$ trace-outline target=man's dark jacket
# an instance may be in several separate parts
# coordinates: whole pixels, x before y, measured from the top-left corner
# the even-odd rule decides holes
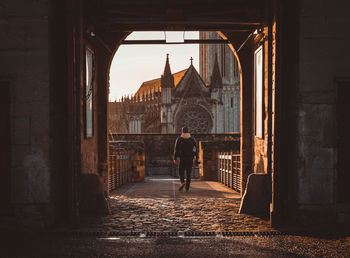
[[[183,133],[181,136],[176,139],[174,150],[174,157],[173,159],[175,160],[179,157],[181,161],[181,159],[192,160],[195,155],[197,160],[198,158],[198,145],[194,137],[193,137],[188,133]]]

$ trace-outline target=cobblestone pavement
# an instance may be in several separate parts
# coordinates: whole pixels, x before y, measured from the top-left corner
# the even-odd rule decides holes
[[[265,257],[350,257],[350,237],[330,237],[289,235],[267,236],[244,236],[222,237],[120,237],[80,236],[49,234],[40,235],[34,234],[7,234],[1,239],[0,250],[0,257],[153,257],[238,257],[256,257],[260,256]]]
[[[81,229],[88,231],[151,232],[177,232],[181,231],[206,232],[247,231],[272,231],[268,221],[254,216],[238,214],[240,202],[239,194],[217,182],[207,181],[193,180],[189,192],[178,192],[179,181],[171,178],[148,178],[145,182],[129,184],[114,192],[110,197],[109,203],[111,211],[111,215],[100,217],[94,217],[84,218],[81,222]]]
[[[110,202],[112,214],[105,216],[92,216],[84,218],[78,229],[48,231],[43,233],[26,231],[20,232],[0,232],[0,257],[233,257],[240,256],[255,257],[259,256],[270,257],[350,257],[350,234],[339,233],[333,234],[324,233],[320,234],[309,232],[305,233],[281,234],[270,227],[267,220],[252,216],[238,214],[240,199],[237,193],[216,182],[193,181],[189,193],[177,191],[179,185],[178,180],[168,178],[148,178],[145,182],[126,185],[111,195]],[[195,233],[214,233],[212,234],[190,234]],[[162,234],[168,232],[177,234]]]

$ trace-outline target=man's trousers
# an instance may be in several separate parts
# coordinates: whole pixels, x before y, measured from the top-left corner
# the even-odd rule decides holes
[[[191,180],[191,176],[193,161],[193,159],[181,159],[180,157],[179,170],[179,174],[181,183],[183,183],[185,182],[184,177],[185,179],[185,170],[186,172],[186,190],[188,190],[190,186]]]

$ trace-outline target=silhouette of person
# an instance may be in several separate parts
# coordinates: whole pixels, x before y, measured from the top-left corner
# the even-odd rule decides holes
[[[178,163],[178,157],[179,159],[179,175],[181,184],[178,190],[181,191],[184,187],[186,185],[186,192],[189,190],[191,181],[191,176],[193,161],[194,157],[196,157],[196,161],[198,164],[198,146],[196,141],[194,137],[190,134],[187,126],[182,127],[182,133],[180,137],[177,138],[175,143],[174,150],[174,162],[176,166]],[[185,182],[185,170],[186,172],[186,184]]]

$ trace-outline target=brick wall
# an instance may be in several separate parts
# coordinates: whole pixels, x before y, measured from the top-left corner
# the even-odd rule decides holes
[[[143,142],[129,141],[120,141],[118,142],[110,142],[109,146],[109,150],[110,156],[127,155],[129,160],[129,167],[131,172],[130,175],[130,181],[133,182],[143,181],[145,176],[145,150]],[[115,169],[118,170],[118,167]],[[111,169],[109,166],[109,170]],[[115,161],[118,162],[118,160]]]

